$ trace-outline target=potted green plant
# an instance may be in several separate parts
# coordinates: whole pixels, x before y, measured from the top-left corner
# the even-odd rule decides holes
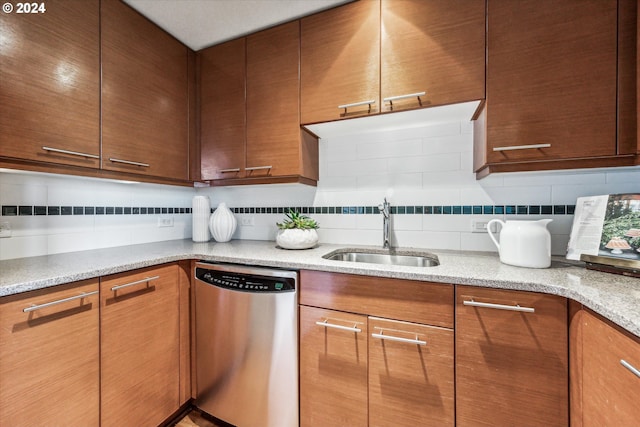
[[[318,241],[318,237],[317,230],[319,226],[317,222],[311,218],[296,211],[290,210],[285,216],[285,220],[276,224],[279,229],[276,237],[276,241],[279,247],[286,249],[307,249],[315,246]]]

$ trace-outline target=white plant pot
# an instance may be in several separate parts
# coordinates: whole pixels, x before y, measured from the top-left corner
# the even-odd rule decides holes
[[[285,229],[283,230],[279,230],[276,237],[276,241],[279,247],[286,249],[306,249],[314,247],[318,242],[318,235],[316,229]]]
[[[230,241],[232,236],[236,229],[237,225],[237,221],[232,213],[227,206],[225,202],[221,202],[210,217],[209,226],[211,233],[214,239],[219,242],[226,242]]]

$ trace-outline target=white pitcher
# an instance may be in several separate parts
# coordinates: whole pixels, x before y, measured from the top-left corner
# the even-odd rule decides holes
[[[497,247],[499,252],[501,262],[507,264],[521,267],[536,268],[548,268],[551,263],[551,236],[547,226],[553,219],[545,219],[534,221],[503,221],[499,219],[494,219],[488,222],[487,227],[489,235]],[[501,226],[499,244],[491,230],[491,227],[493,223],[500,223],[502,227]]]

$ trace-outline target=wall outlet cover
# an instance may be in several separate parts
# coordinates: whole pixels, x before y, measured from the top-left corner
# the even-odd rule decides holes
[[[164,218],[158,218],[158,221],[157,226],[160,227],[173,227],[174,225],[174,221],[173,217],[166,217]]]
[[[11,231],[11,227],[9,222],[0,222],[0,238],[6,238],[11,237],[12,233]]]

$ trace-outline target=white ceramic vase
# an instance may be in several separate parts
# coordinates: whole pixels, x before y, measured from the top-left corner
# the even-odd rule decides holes
[[[210,201],[208,197],[204,196],[195,196],[192,201],[192,240],[195,242],[208,242],[211,237],[209,229],[209,220],[211,215],[210,208]]]
[[[221,202],[211,216],[209,222],[209,228],[214,239],[219,242],[226,242],[230,241],[232,236],[236,229],[237,225],[237,221],[233,214],[227,206],[225,202]]]
[[[318,235],[315,229],[282,229],[277,232],[276,241],[279,247],[286,249],[306,249],[314,247],[318,242]]]

